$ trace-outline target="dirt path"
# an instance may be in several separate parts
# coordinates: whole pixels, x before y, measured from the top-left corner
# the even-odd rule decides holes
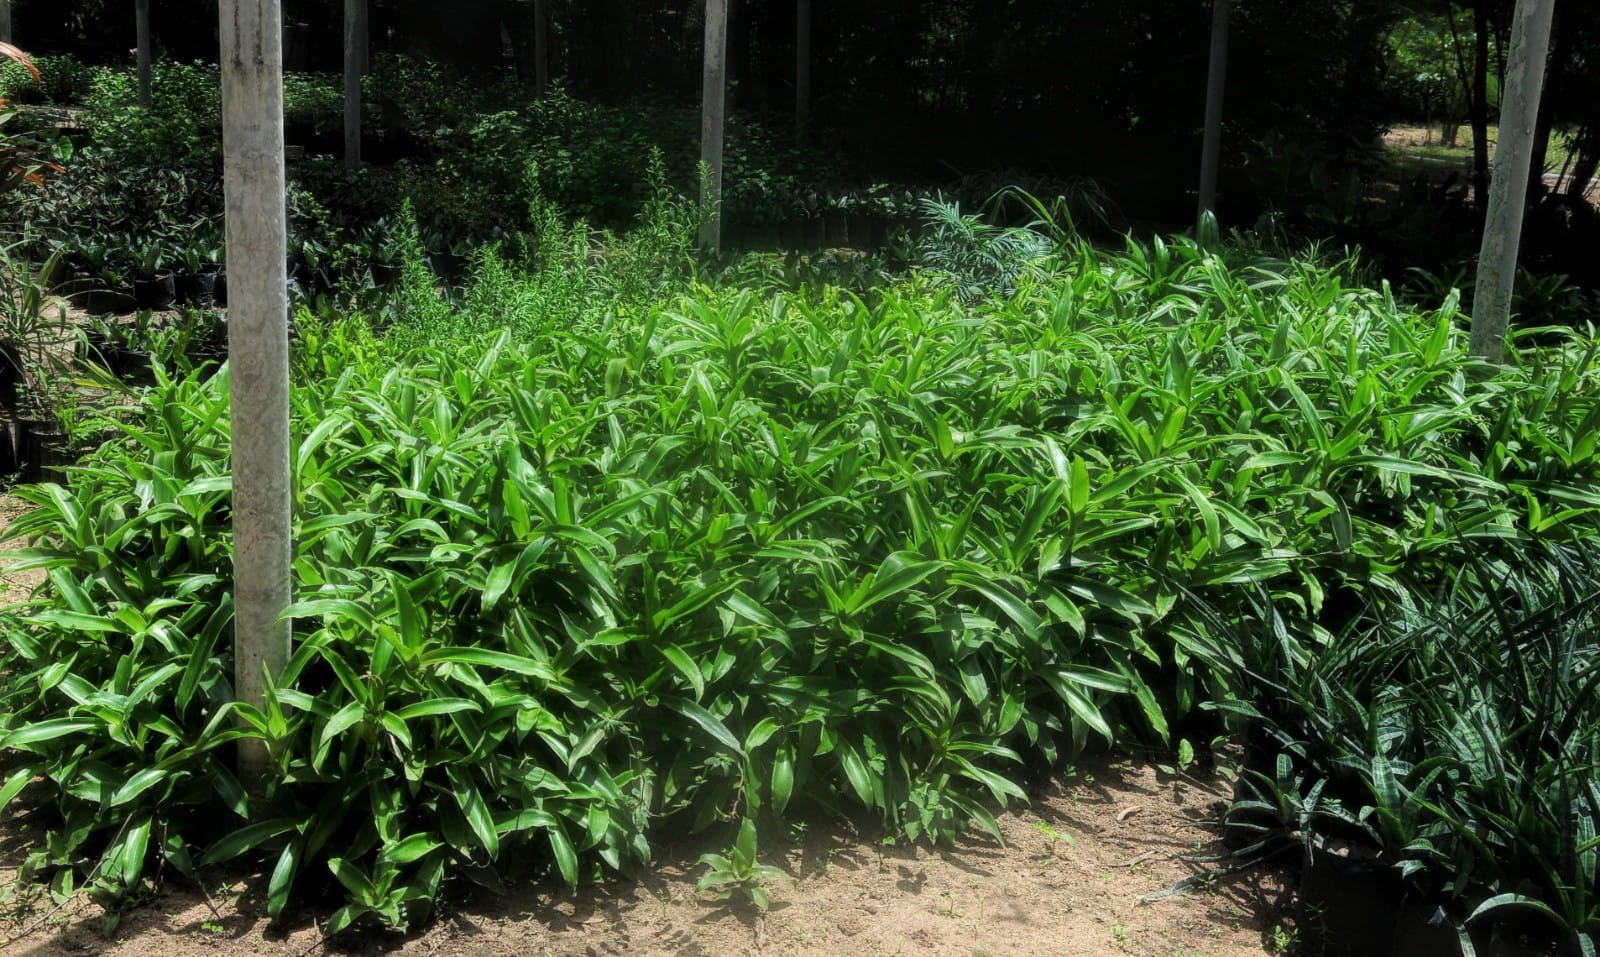
[[[80,894],[58,907],[42,889],[17,883],[17,870],[42,826],[37,814],[11,812],[0,824],[0,955],[152,957],[393,953],[403,955],[610,955],[734,957],[745,955],[950,955],[954,957],[1130,954],[1145,957],[1256,957],[1283,952],[1293,927],[1288,895],[1293,875],[1265,869],[1208,883],[1200,890],[1145,905],[1141,899],[1203,869],[1180,858],[1220,851],[1214,826],[1228,785],[1213,774],[1171,777],[1125,759],[1096,759],[1028,807],[1000,817],[1005,847],[976,836],[949,850],[933,851],[875,843],[837,823],[813,824],[781,855],[766,847],[763,857],[793,878],[771,884],[772,907],[765,915],[720,903],[695,891],[699,853],[718,848],[689,842],[662,850],[662,862],[638,875],[574,893],[546,885],[519,884],[501,898],[448,885],[438,919],[413,937],[377,936],[331,944],[317,930],[337,903],[319,900],[272,928],[264,917],[265,872],[206,875],[210,900],[196,888],[169,883],[127,914],[111,940],[102,935],[102,911]],[[35,573],[7,577],[0,568],[0,606],[22,599],[41,578]],[[0,526],[23,510],[18,500],[0,495]]]

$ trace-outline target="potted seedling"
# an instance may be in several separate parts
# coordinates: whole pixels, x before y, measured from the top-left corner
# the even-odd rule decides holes
[[[59,254],[53,256],[36,272],[26,262],[11,259],[12,247],[0,247],[0,408],[20,409],[30,384],[30,367],[48,353],[49,346],[62,335],[67,323],[64,308],[50,298],[41,277],[54,270]]]
[[[169,249],[165,239],[152,237],[135,245],[136,267],[133,283],[135,305],[142,309],[168,309],[176,300],[175,276],[165,265]]]
[[[203,309],[213,308],[216,300],[216,286],[221,267],[221,247],[211,235],[199,234],[181,250],[182,268],[176,279],[176,290],[178,302],[183,305]]]
[[[137,312],[131,321],[99,317],[91,318],[80,352],[88,362],[96,362],[108,373],[119,379],[136,384],[150,384],[154,381],[151,348],[154,324],[153,312],[145,310]]]
[[[822,205],[826,247],[831,248],[841,248],[849,245],[847,213],[843,198],[836,194],[829,194],[823,198]]]
[[[129,260],[127,250],[108,244],[95,252],[102,253],[104,257],[91,266],[96,285],[86,293],[82,306],[89,314],[98,315],[126,312],[133,308],[135,300],[128,280]]]
[[[436,249],[427,253],[428,262],[434,273],[446,283],[452,283],[464,276],[470,267],[471,242],[459,238],[453,239],[441,237],[432,244]]]

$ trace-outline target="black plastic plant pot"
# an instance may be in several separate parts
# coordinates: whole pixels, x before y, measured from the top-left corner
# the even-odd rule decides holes
[[[125,288],[95,288],[84,293],[78,305],[91,315],[105,315],[132,312],[136,306],[136,297]]]
[[[65,480],[65,467],[71,464],[71,455],[64,435],[52,424],[42,420],[18,419],[22,434],[20,444],[22,451],[18,465],[21,478],[24,483],[61,482]]]
[[[15,356],[6,350],[0,350],[0,409],[13,409],[20,398],[22,383],[20,364]],[[0,474],[6,474],[2,469]]]
[[[135,305],[142,309],[169,309],[176,301],[177,297],[175,279],[174,275],[169,272],[159,274],[151,278],[135,279],[133,286]]]
[[[1460,954],[1457,928],[1458,918],[1439,904],[1409,897],[1401,903],[1395,924],[1389,957],[1435,957]]]
[[[876,248],[875,237],[874,220],[870,215],[862,213],[854,213],[847,216],[847,225],[849,244],[852,248],[860,250],[870,250]]]
[[[201,267],[198,272],[180,274],[175,280],[175,289],[178,301],[184,305],[202,309],[214,307],[216,299],[216,285],[219,275],[219,266]]]
[[[6,478],[21,473],[25,450],[25,442],[21,420],[0,415],[0,478]]]
[[[745,250],[756,252],[772,252],[780,249],[780,230],[777,224],[767,223],[756,223],[746,226],[744,233]]]
[[[826,245],[830,248],[842,248],[849,245],[848,222],[846,215],[840,210],[829,210],[823,217]]]
[[[91,272],[75,267],[68,267],[61,278],[52,287],[53,293],[67,299],[71,305],[81,308],[86,308],[86,300],[90,294],[104,285]]]
[[[1369,957],[1391,953],[1404,890],[1404,883],[1395,870],[1357,851],[1343,853],[1321,850],[1309,855],[1302,868],[1298,897],[1304,928],[1302,939],[1309,947],[1307,952],[1332,957]]]
[[[391,263],[372,263],[369,268],[373,279],[374,285],[378,287],[388,287],[397,283],[401,276],[401,267]]]
[[[460,253],[428,253],[427,258],[427,264],[437,277],[450,283],[467,274],[467,268],[472,262]]]
[[[779,242],[782,249],[787,250],[798,250],[804,242],[805,236],[805,228],[802,220],[795,218],[791,218],[782,222],[779,228]]]
[[[136,385],[152,385],[155,381],[153,357],[148,353],[125,349],[112,349],[103,353],[107,369],[124,382]]]
[[[1527,913],[1509,913],[1497,919],[1489,914],[1468,926],[1477,957],[1548,957],[1553,954],[1557,957],[1576,957],[1581,951],[1572,935],[1558,944],[1556,929],[1549,921],[1535,914]],[[1458,944],[1456,949],[1448,952],[1453,955],[1460,952]]]
[[[827,238],[827,231],[826,224],[823,218],[819,216],[814,216],[804,221],[804,239],[801,247],[809,251],[815,251],[824,248]]]

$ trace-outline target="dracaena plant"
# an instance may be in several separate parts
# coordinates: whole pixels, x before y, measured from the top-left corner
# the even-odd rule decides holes
[[[941,842],[972,826],[999,833],[995,810],[1027,796],[1021,782],[1098,743],[1173,744],[1199,705],[1268,675],[1258,708],[1319,745],[1347,781],[1419,789],[1430,771],[1395,749],[1396,709],[1307,713],[1391,610],[1421,604],[1469,551],[1507,566],[1597,536],[1596,452],[1582,437],[1599,416],[1592,342],[1551,341],[1522,368],[1487,368],[1466,357],[1453,306],[1419,314],[1323,265],[1243,262],[1183,240],[1113,253],[1068,241],[1007,297],[960,299],[948,285],[917,276],[862,298],[827,287],[781,291],[697,287],[660,299],[615,291],[641,274],[592,265],[588,234],[549,217],[532,257],[486,253],[460,293],[441,298],[412,238],[396,310],[334,322],[301,312],[295,363],[295,653],[264,709],[228,705],[228,506],[225,377],[158,380],[130,421],[62,487],[24,493],[41,507],[14,528],[52,583],[23,614],[0,622],[0,742],[77,827],[40,856],[39,870],[108,882],[107,899],[135,892],[157,856],[202,866],[244,854],[272,860],[268,899],[275,915],[309,887],[337,886],[345,901],[328,926],[414,923],[452,878],[495,883],[520,868],[575,884],[649,858],[654,836],[679,830],[769,828],[806,809],[872,814],[890,833]],[[227,734],[263,738],[275,760],[269,803],[252,809],[199,791]],[[1275,652],[1231,637],[1258,602],[1282,618],[1269,636],[1292,654],[1292,669],[1274,675]],[[1434,835],[1406,817],[1403,796],[1396,822],[1366,813],[1379,833]],[[1332,796],[1283,806],[1363,812]]]

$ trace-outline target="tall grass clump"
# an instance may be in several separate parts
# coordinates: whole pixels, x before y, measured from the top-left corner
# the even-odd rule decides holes
[[[1306,633],[1370,626],[1372,616],[1425,593],[1469,553],[1510,565],[1596,537],[1600,379],[1593,340],[1570,336],[1508,369],[1467,358],[1454,302],[1420,314],[1313,265],[1238,266],[1184,241],[1108,253],[1070,245],[1005,297],[962,303],[953,290],[921,283],[884,287],[871,306],[835,290],[789,296],[703,288],[659,302],[562,314],[540,292],[455,307],[493,315],[381,342],[365,324],[304,325],[295,394],[295,652],[265,712],[231,703],[226,377],[160,383],[135,419],[60,486],[24,490],[37,508],[12,526],[24,564],[47,569],[51,582],[0,626],[0,746],[10,763],[4,800],[35,779],[57,823],[30,868],[95,885],[111,903],[139,890],[159,859],[184,872],[245,853],[272,856],[271,909],[332,884],[347,902],[328,924],[415,922],[451,877],[488,881],[515,863],[576,883],[649,856],[655,835],[715,827],[740,836],[726,862],[753,862],[754,823],[769,834],[802,808],[872,816],[890,833],[940,841],[973,824],[995,832],[994,807],[1027,797],[1025,784],[1092,746],[1165,746],[1214,731],[1195,721],[1198,705],[1240,688],[1235,671],[1195,638],[1201,606],[1234,621],[1262,597]],[[265,805],[250,807],[226,774],[225,745],[242,734],[265,741],[277,767]],[[507,288],[524,281],[485,260],[478,281]]]
[[[572,221],[539,190],[537,169],[526,170],[529,230],[511,243],[492,243],[475,250],[473,275],[461,290],[441,291],[425,260],[425,251],[408,204],[403,211],[400,237],[402,268],[398,295],[379,320],[394,351],[400,354],[420,344],[489,338],[506,329],[522,341],[537,339],[553,327],[593,332],[618,311],[643,312],[653,300],[673,297],[687,289],[694,273],[694,240],[700,217],[693,204],[673,192],[667,184],[660,152],[655,152],[647,168],[651,192],[629,231],[594,230],[582,219]]]

